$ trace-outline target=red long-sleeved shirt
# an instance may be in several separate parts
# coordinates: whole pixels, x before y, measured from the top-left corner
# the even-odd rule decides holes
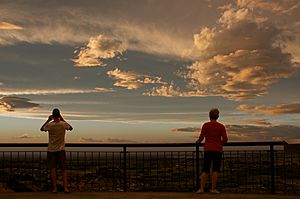
[[[226,130],[224,125],[216,121],[211,121],[204,124],[203,124],[199,138],[200,143],[205,137],[204,151],[217,151],[222,152],[223,150],[223,145],[225,142],[226,144],[228,140]]]

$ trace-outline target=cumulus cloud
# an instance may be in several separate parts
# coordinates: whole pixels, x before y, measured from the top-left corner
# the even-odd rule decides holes
[[[177,87],[175,86],[173,81],[168,85],[163,85],[159,87],[155,87],[153,88],[149,91],[143,93],[143,95],[148,96],[159,96],[166,97],[183,96],[192,96],[187,94],[189,93],[185,92],[182,92],[179,87]]]
[[[238,0],[237,3],[239,7],[246,7],[250,9],[258,9],[270,11],[275,13],[284,14],[290,14],[293,12],[297,12],[297,8],[298,10],[300,7],[300,2],[297,0],[278,0],[274,1],[258,0],[252,1],[254,0]]]
[[[124,139],[112,138],[108,138],[103,140],[91,138],[80,137],[79,141],[85,143],[131,143],[135,141],[126,140]]]
[[[140,88],[142,85],[147,84],[163,84],[166,82],[163,82],[161,77],[155,77],[138,73],[133,71],[121,71],[120,69],[116,68],[116,69],[108,71],[107,70],[107,75],[117,80],[114,84],[114,86],[123,87],[124,87],[130,90]]]
[[[23,27],[10,23],[6,22],[0,22],[0,30],[19,30],[23,29]]]
[[[108,59],[114,58],[116,56],[123,53],[126,49],[122,42],[122,41],[115,39],[102,35],[98,35],[98,36],[90,38],[88,43],[86,46],[81,48],[78,53],[77,58],[73,59],[75,66],[81,67],[88,66],[105,66],[108,64],[103,63],[103,60]],[[77,53],[77,51],[74,52]]]
[[[286,125],[232,125],[226,125],[226,128],[228,136],[230,141],[285,141],[291,141],[295,139],[300,139],[299,130],[300,132],[300,126]],[[201,129],[192,127],[189,127],[185,128],[180,128],[174,129],[171,131],[182,132],[189,132],[198,133],[202,130]]]
[[[65,88],[67,89],[25,89],[21,90],[17,89],[3,89],[0,91],[0,95],[50,95],[69,94],[81,94],[88,93],[107,92],[112,92],[112,90],[110,89],[104,88],[86,89],[87,90],[81,89],[69,89]]]
[[[78,1],[71,3],[52,1],[45,6],[45,1],[41,0],[34,4],[30,4],[22,1],[14,2],[8,1],[1,3],[0,12],[5,20],[13,23],[20,24],[25,27],[20,31],[3,31],[0,35],[0,45],[14,45],[23,42],[34,44],[40,43],[45,44],[59,44],[71,46],[81,46],[97,34],[102,34],[115,36],[125,44],[130,50],[159,55],[165,55],[180,58],[182,53],[182,49],[189,48],[192,42],[189,38],[182,36],[182,32],[190,32],[186,27],[180,28],[174,25],[182,24],[186,26],[186,18],[181,18],[177,19],[178,12],[183,7],[177,4],[182,4],[187,11],[190,8],[195,8],[194,4],[179,1],[175,4],[170,5],[169,1],[163,2],[159,2],[161,6],[169,9],[168,24],[162,18],[167,16],[164,11],[166,9],[157,10],[158,14],[152,10],[157,7],[157,2],[147,2],[147,6],[143,3],[132,3],[133,6],[128,7],[128,2],[121,2],[117,3],[109,1],[104,2],[98,1],[94,1],[88,4],[83,1]],[[195,30],[190,24],[187,28]],[[200,1],[196,4],[207,4]],[[192,20],[194,16],[187,16]],[[200,15],[198,12],[194,14]],[[171,5],[174,9],[170,8]]]
[[[187,84],[185,89],[174,89],[174,84],[167,87],[155,88],[150,95],[156,95],[167,96],[166,91],[171,95],[180,96],[221,96],[236,101],[252,99],[258,96],[264,95],[267,93],[269,86],[283,78],[288,78],[294,75],[296,71],[291,60],[292,56],[281,48],[281,44],[292,39],[288,34],[265,19],[259,19],[254,17],[248,8],[237,8],[229,6],[219,20],[221,29],[204,27],[199,33],[194,35],[194,47],[190,52],[191,56],[197,59],[194,63],[186,67],[186,71],[182,72],[180,76],[187,80]]]
[[[257,113],[258,112],[271,115],[288,114],[300,114],[300,103],[292,103],[290,104],[283,104],[271,106],[260,105],[260,106],[241,105],[236,108],[239,110],[247,111],[249,112],[253,112]]]
[[[0,112],[6,112],[15,111],[15,109],[24,108],[28,109],[33,108],[39,107],[39,104],[34,103],[30,102],[30,99],[18,97],[12,96],[5,96],[0,98]]]

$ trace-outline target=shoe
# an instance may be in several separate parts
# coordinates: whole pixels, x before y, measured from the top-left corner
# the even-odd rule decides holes
[[[198,194],[203,194],[204,192],[204,190],[199,189],[199,190],[194,193]]]
[[[222,193],[217,190],[210,190],[210,193],[217,194],[219,194]]]
[[[50,192],[54,193],[58,193],[58,191],[57,190],[53,190]]]

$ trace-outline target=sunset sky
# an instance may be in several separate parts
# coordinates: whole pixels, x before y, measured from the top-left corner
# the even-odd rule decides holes
[[[68,0],[25,0],[20,1],[0,0],[0,142],[47,142],[47,134],[38,130],[51,113],[53,108],[59,108],[63,116],[75,128],[67,137],[67,142],[127,143],[132,142],[196,142],[202,123],[208,121],[208,110],[217,107],[220,111],[220,122],[226,125],[229,141],[277,141],[300,142],[300,0],[223,0]]]

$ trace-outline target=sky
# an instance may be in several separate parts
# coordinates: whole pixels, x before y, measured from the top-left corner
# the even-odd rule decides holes
[[[300,0],[226,0],[222,1],[216,0],[88,0],[22,0],[18,1],[0,0],[0,143],[26,143],[47,142],[47,133],[43,133],[38,130],[51,114],[52,108],[59,108],[63,117],[74,127],[73,131],[67,134],[66,142],[101,143],[129,143],[170,142],[179,143],[196,141],[203,123],[209,120],[208,113],[211,108],[217,108],[221,111],[219,121],[225,124],[230,142],[243,141],[285,141],[292,143],[300,143],[300,14]]]

